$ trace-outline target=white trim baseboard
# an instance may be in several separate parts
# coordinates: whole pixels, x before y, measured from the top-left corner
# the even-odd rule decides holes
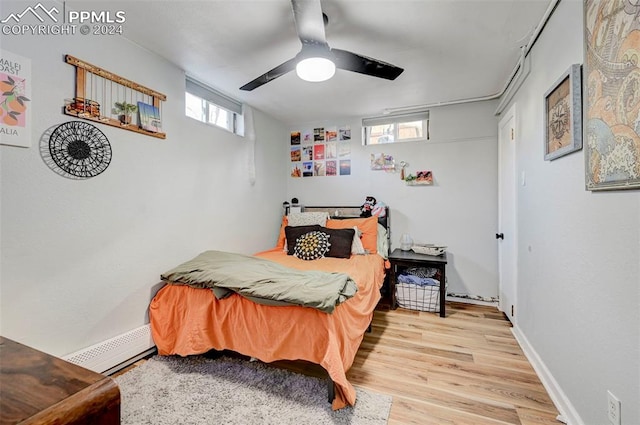
[[[585,425],[571,402],[526,337],[515,324],[512,328],[512,332],[527,358],[533,367],[556,407],[560,413],[564,423],[571,425]]]
[[[140,355],[151,352],[155,347],[151,334],[150,325],[147,324],[130,331],[63,357],[63,359],[91,370],[99,373],[103,373],[114,369],[126,362]]]

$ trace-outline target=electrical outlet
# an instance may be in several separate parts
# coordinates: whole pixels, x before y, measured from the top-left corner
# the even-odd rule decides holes
[[[621,402],[609,391],[607,391],[607,411],[609,422],[613,425],[621,425]]]

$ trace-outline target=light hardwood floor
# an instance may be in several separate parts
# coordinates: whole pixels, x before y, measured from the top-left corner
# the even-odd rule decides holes
[[[538,425],[561,424],[555,419],[558,413],[542,384],[511,333],[511,323],[496,308],[452,302],[447,302],[446,318],[440,318],[438,314],[400,309],[375,311],[371,332],[367,333],[347,377],[354,385],[393,396],[393,400],[388,425],[406,424],[433,425],[453,424],[458,425],[491,425],[504,424]],[[276,366],[317,376],[327,376],[320,367],[303,362],[276,362]],[[124,373],[142,361],[118,373]]]
[[[474,424],[520,424],[524,425],[559,424],[555,419],[558,413],[542,384],[511,333],[511,324],[497,308],[458,303],[447,303],[447,318],[440,318],[437,314],[400,309],[375,312],[371,333],[366,335],[348,376],[349,380],[355,385],[394,396],[388,424]]]

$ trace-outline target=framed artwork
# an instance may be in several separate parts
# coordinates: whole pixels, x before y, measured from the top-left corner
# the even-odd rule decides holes
[[[147,131],[156,132],[162,132],[162,123],[160,115],[159,108],[153,105],[141,102],[137,102],[139,118],[139,123],[140,127]]]
[[[23,147],[27,148],[31,146],[32,121],[31,116],[31,88],[33,83],[31,76],[31,60],[14,53],[4,50],[0,50],[0,144]]]
[[[393,156],[388,154],[380,153],[370,154],[371,160],[370,159],[371,165],[371,170],[395,170],[395,162]]]
[[[420,185],[432,185],[433,183],[433,176],[431,171],[417,171],[416,176],[415,184]]]
[[[585,112],[584,140],[585,150],[585,186],[587,190],[640,189],[640,88],[639,33],[637,28],[638,6],[620,7],[618,2],[607,0],[584,0],[584,27],[585,53],[584,76]]]
[[[582,112],[581,79],[581,64],[574,64],[562,75],[544,95],[544,160],[553,160],[565,155],[582,149]]]
[[[432,171],[426,170],[422,171],[416,171],[416,175],[410,174],[406,176],[404,180],[406,185],[410,186],[421,185],[433,185],[433,176]]]

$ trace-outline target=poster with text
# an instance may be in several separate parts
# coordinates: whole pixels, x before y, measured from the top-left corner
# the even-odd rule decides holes
[[[24,147],[30,147],[32,123],[31,116],[31,88],[32,84],[31,75],[31,60],[5,50],[0,50],[0,144]]]

